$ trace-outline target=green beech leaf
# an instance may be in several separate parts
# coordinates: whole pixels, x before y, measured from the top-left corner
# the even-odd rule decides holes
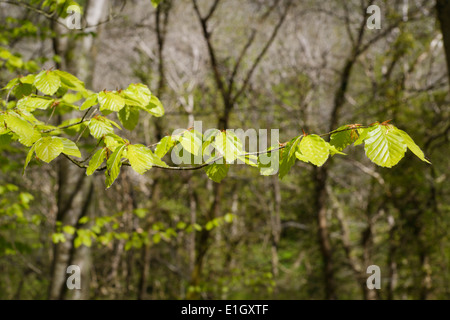
[[[110,188],[111,186],[117,178],[120,172],[120,170],[122,163],[121,161],[123,153],[126,147],[126,145],[119,145],[111,155],[107,161],[107,169],[105,173],[106,177],[106,184],[107,188]]]
[[[362,128],[358,129],[358,132],[359,136],[356,140],[353,145],[356,146],[362,144],[365,140],[366,139],[369,132],[372,128],[373,127],[368,127],[370,128]]]
[[[114,92],[105,92],[103,91],[98,94],[98,100],[100,104],[100,111],[107,110],[115,112],[119,112],[125,105],[125,101],[121,96]]]
[[[144,107],[148,105],[150,103],[152,95],[149,89],[146,85],[140,84],[131,84],[127,89],[122,91],[121,95],[126,99],[126,103],[127,105]]]
[[[162,104],[158,98],[152,95],[150,101],[148,105],[143,106],[139,106],[140,108],[156,117],[162,117],[164,114],[164,108]]]
[[[328,143],[319,136],[314,134],[310,135],[304,136],[299,145],[299,149],[302,156],[307,160],[313,164],[317,166],[322,166],[327,160],[329,156],[330,151]]]
[[[358,139],[358,133],[356,129],[349,129],[353,127],[351,125],[340,126],[336,131],[335,129],[336,133],[331,134],[330,141],[330,145],[334,146],[336,150],[341,151],[345,149],[346,147],[350,145]]]
[[[56,93],[61,86],[61,82],[60,78],[56,73],[55,75],[55,71],[41,71],[36,77],[34,83],[34,85],[38,90],[47,95],[52,95]]]
[[[33,145],[30,149],[27,155],[24,166],[23,170],[23,174],[25,174],[26,169],[29,163],[30,162],[35,151],[35,144],[33,144]]]
[[[13,92],[14,96],[18,99],[20,99],[24,97],[25,96],[30,96],[33,90],[33,86],[30,84],[19,83],[18,85],[14,87]]]
[[[24,109],[31,112],[35,111],[36,109],[45,110],[52,106],[55,100],[48,97],[34,96],[29,96],[23,98],[18,101],[17,106],[18,109]]]
[[[81,105],[80,110],[82,111],[87,109],[97,104],[98,102],[98,95],[96,94],[94,94],[90,96],[84,101],[85,102]]]
[[[99,150],[94,154],[89,163],[86,173],[88,176],[92,175],[101,165],[103,162],[106,156],[106,153],[107,149],[105,148],[103,148]]]
[[[217,183],[219,183],[226,177],[229,170],[229,164],[220,164],[214,163],[212,164],[207,166],[205,169],[207,176],[213,181]]]
[[[230,163],[237,159],[242,152],[243,154],[242,143],[237,137],[234,133],[228,132],[220,132],[215,138],[214,143],[215,149],[221,153],[224,157],[227,162]]]
[[[116,148],[118,146],[125,143],[124,139],[123,139],[117,135],[112,133],[108,134],[104,137],[104,142],[106,146],[109,150],[114,151]]]
[[[56,137],[43,137],[36,142],[35,147],[35,151],[38,158],[43,161],[48,163],[50,162],[60,155],[64,148],[64,145],[62,141]]]
[[[333,145],[329,144],[328,147],[329,145],[329,151],[331,156],[336,155],[334,154],[346,155],[346,154],[340,151]]]
[[[19,137],[19,141],[24,145],[29,147],[35,142],[41,138],[41,134],[33,128],[31,124],[26,121],[14,116],[8,114],[4,116],[4,121],[7,125],[10,130],[15,133]]]
[[[154,160],[155,156],[150,149],[143,145],[129,145],[127,148],[127,157],[133,169],[139,174],[143,174],[152,167]]]
[[[291,167],[295,164],[296,154],[298,147],[299,144],[303,136],[299,136],[294,138],[286,144],[286,146],[282,149],[281,154],[281,159],[279,167],[279,178],[282,179],[290,171]]]
[[[389,168],[395,165],[403,158],[407,148],[403,138],[395,133],[394,127],[391,125],[378,125],[371,128],[365,140],[365,151],[367,156],[371,161],[380,166]]]
[[[36,76],[33,74],[29,74],[29,75],[19,78],[20,82],[24,84],[28,84],[32,85],[34,83]]]
[[[76,144],[72,141],[68,139],[59,137],[55,137],[55,139],[60,139],[63,144],[63,149],[62,153],[67,154],[65,155],[81,158],[81,153],[79,149]]]
[[[194,155],[198,155],[200,150],[201,150],[202,142],[200,138],[194,133],[190,131],[185,131],[182,135],[178,137],[178,140],[185,150],[190,153]]]
[[[85,86],[83,82],[73,75],[64,71],[58,70],[54,70],[54,74],[60,77],[61,83],[69,89],[76,91],[80,91],[85,89]]]
[[[119,119],[123,126],[128,130],[134,130],[139,121],[139,110],[135,107],[129,106],[127,105],[119,111],[118,116]]]
[[[106,135],[114,132],[113,126],[111,124],[106,118],[99,116],[92,119],[91,119],[88,126],[91,134],[94,138],[99,139]]]
[[[160,158],[163,158],[170,149],[174,146],[175,142],[172,138],[171,136],[166,136],[161,139],[161,140],[157,145],[155,151],[155,155]]]
[[[393,128],[393,133],[394,133],[398,135],[402,138],[404,142],[407,146],[417,157],[423,161],[428,163],[431,164],[431,162],[426,159],[424,154],[422,150],[420,148],[408,134],[404,131],[397,128]]]
[[[20,81],[19,78],[15,78],[11,80],[10,80],[5,87],[2,88],[2,90],[8,90],[19,84]],[[1,53],[0,51],[0,58],[2,58]]]

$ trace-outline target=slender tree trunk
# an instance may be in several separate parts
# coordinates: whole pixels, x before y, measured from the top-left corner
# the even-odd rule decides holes
[[[326,187],[328,171],[325,166],[320,168],[314,168],[314,173],[316,185],[315,204],[317,211],[318,234],[320,249],[323,261],[323,269],[325,292],[325,298],[331,300],[336,299],[336,288],[332,255],[332,250],[329,235],[327,220],[327,196]]]
[[[278,277],[279,271],[279,266],[278,249],[281,233],[281,222],[280,213],[281,201],[280,184],[278,178],[275,176],[272,181],[273,183],[273,195],[274,197],[273,201],[274,205],[273,209],[271,213],[271,220],[272,242],[271,248],[272,260],[271,258],[272,264],[272,272],[275,279],[279,278]]]
[[[448,71],[449,83],[450,85],[450,0],[436,0],[436,6],[437,16],[439,21],[443,37],[444,46],[446,57]]]
[[[83,172],[72,172],[73,168],[69,167],[66,159],[62,158],[58,160],[58,181],[57,204],[58,210],[56,219],[56,223],[73,226],[77,225],[77,220],[78,214],[72,214],[72,208],[74,201],[79,201],[83,202],[78,196],[81,192],[86,198],[90,195],[80,191],[84,190],[83,182],[85,175]],[[77,61],[70,59],[74,51],[79,49],[74,41],[61,41],[59,28],[56,23],[52,21],[51,26],[56,35],[52,39],[52,46],[55,54],[67,58],[61,63],[57,63],[56,67],[60,68],[63,66],[69,71],[87,78],[86,85],[91,87],[92,81],[93,69],[93,65],[95,58],[91,51],[94,43],[92,37],[84,38],[82,52],[77,55],[78,59]],[[65,291],[66,270],[70,263],[71,258],[74,254],[73,249],[72,237],[66,235],[67,241],[54,245],[52,266],[51,271],[51,278],[48,295],[49,299],[63,299]],[[101,18],[106,11],[107,0],[100,0],[98,1],[89,1],[86,7],[87,16],[87,20],[90,25],[95,25],[99,23]],[[79,177],[77,183],[73,183],[73,177]],[[85,249],[85,257],[87,257],[89,249]],[[87,278],[84,285],[89,286]],[[64,120],[60,116],[59,121]],[[86,65],[87,62],[91,63]]]

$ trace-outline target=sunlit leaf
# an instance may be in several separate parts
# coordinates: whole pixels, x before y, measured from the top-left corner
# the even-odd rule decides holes
[[[327,160],[329,156],[330,151],[329,144],[318,135],[311,134],[311,135],[304,136],[299,145],[299,150],[302,156],[307,160],[313,164],[317,166],[322,166]]]
[[[105,148],[103,148],[99,150],[94,154],[89,163],[86,173],[88,176],[92,175],[101,165],[103,163],[106,156],[106,153],[107,149]]]
[[[114,92],[105,92],[103,91],[98,94],[98,100],[100,104],[100,111],[107,110],[115,112],[119,112],[125,105],[125,101],[121,96]]]
[[[229,170],[229,165],[227,164],[220,164],[214,163],[212,164],[207,166],[205,169],[207,176],[213,181],[217,183],[219,183],[226,177]]]
[[[60,138],[54,137],[43,137],[36,142],[35,147],[36,156],[41,160],[48,163],[50,162],[60,155],[64,148],[64,145]]]
[[[420,148],[406,132],[397,128],[393,128],[393,133],[397,134],[402,138],[404,142],[407,146],[417,157],[423,161],[428,163],[431,164],[431,162],[426,159],[424,154],[422,150]]]
[[[61,85],[61,81],[59,76],[53,71],[41,71],[36,77],[34,83],[34,85],[38,90],[47,95],[52,95],[56,93],[60,87]]]
[[[403,138],[395,133],[395,131],[390,129],[391,125],[377,125],[370,129],[365,140],[365,151],[368,158],[376,164],[380,166],[389,168],[395,165],[403,158],[407,148]]]
[[[110,189],[111,186],[117,178],[120,172],[120,170],[122,163],[121,161],[126,145],[121,145],[116,148],[116,149],[111,155],[107,161],[107,169],[105,173],[106,177],[106,187]]]

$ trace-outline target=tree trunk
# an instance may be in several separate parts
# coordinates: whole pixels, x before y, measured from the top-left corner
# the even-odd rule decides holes
[[[450,85],[450,0],[437,0],[436,5],[437,16],[439,21],[443,37],[444,46],[448,70],[449,83]]]

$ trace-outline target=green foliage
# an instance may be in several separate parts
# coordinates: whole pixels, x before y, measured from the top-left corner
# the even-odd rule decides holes
[[[88,175],[88,176],[93,174],[102,164],[103,163],[107,153],[107,148],[102,148],[95,153],[89,163],[86,174]]]
[[[155,157],[151,150],[143,145],[129,145],[127,148],[127,157],[132,167],[136,172],[140,174],[144,174],[148,170],[151,168],[155,161]]]
[[[63,151],[64,147],[63,142],[59,139],[55,137],[43,137],[36,142],[35,147],[36,156],[40,159],[48,163],[57,157]]]
[[[139,110],[135,107],[129,106],[127,106],[120,110],[119,114],[118,112],[118,117],[123,126],[127,129],[131,131],[135,128],[139,121]]]
[[[112,154],[107,161],[107,169],[105,173],[106,177],[106,187],[109,188],[117,178],[120,172],[120,169],[122,165],[121,158],[122,160],[123,152],[125,151],[126,145],[119,145]]]
[[[207,166],[205,169],[207,176],[213,181],[217,183],[219,183],[227,176],[229,169],[229,164],[220,164],[214,163],[212,164]]]
[[[151,0],[152,5],[156,8],[161,2],[163,0]]]
[[[148,87],[142,84],[131,84],[126,90],[93,92],[85,89],[83,82],[67,72],[43,70],[36,75],[30,75],[13,79],[5,86],[4,90],[12,90],[19,100],[11,108],[0,113],[0,136],[3,145],[15,140],[30,148],[25,161],[24,170],[28,165],[34,153],[38,159],[48,163],[63,153],[79,166],[87,169],[85,174],[90,175],[99,170],[106,159],[106,185],[108,189],[117,178],[123,164],[130,165],[138,174],[143,174],[155,166],[173,169],[161,160],[172,148],[181,148],[190,155],[205,160],[202,164],[208,177],[219,184],[227,175],[231,164],[239,159],[245,164],[259,168],[262,175],[274,174],[278,166],[280,179],[286,176],[297,160],[319,166],[324,165],[328,158],[336,154],[346,155],[341,151],[352,144],[357,145],[364,143],[367,157],[381,167],[392,167],[400,161],[408,148],[423,161],[428,162],[423,153],[407,133],[386,122],[365,126],[354,124],[342,126],[330,133],[330,142],[325,141],[320,135],[304,133],[275,149],[261,150],[258,155],[269,153],[278,155],[271,160],[277,163],[262,164],[257,154],[246,154],[240,139],[231,131],[214,131],[206,137],[194,130],[184,130],[179,134],[165,137],[157,143],[154,152],[149,148],[140,144],[134,144],[115,134],[115,128],[122,129],[117,123],[106,116],[114,112],[124,127],[130,131],[135,129],[139,121],[141,110],[158,117],[164,115],[164,109],[158,98],[152,95]],[[89,129],[90,135],[104,146],[93,154],[88,166],[84,166],[73,158],[81,158],[81,153],[77,144],[69,139],[59,136],[63,131],[69,134],[83,134],[85,126]],[[47,111],[65,113],[76,109],[87,111],[82,118],[70,119],[58,127],[45,124],[33,115],[39,111]],[[100,114],[86,115],[99,103]],[[38,89],[43,95],[30,94]]]
[[[364,140],[366,154],[369,159],[378,165],[389,168],[395,165],[404,157],[407,147],[400,135],[396,134],[395,130],[389,130],[394,127],[388,125],[375,125],[368,131],[367,136]]]
[[[300,136],[299,136],[294,138],[286,144],[284,148],[281,153],[281,160],[279,166],[279,176],[281,180],[288,173],[291,168],[295,163],[296,155],[299,144],[302,137]]]
[[[103,91],[98,94],[98,101],[100,105],[100,110],[102,111],[107,110],[115,112],[119,112],[125,105],[125,100],[116,92],[109,92]]]
[[[358,130],[357,129],[358,125],[346,125],[340,127],[331,134],[330,139],[330,144],[335,147],[338,151],[342,151],[343,150],[357,140],[359,136],[358,134]]]
[[[300,160],[306,162],[310,162],[317,166],[322,166],[327,160],[329,156],[330,151],[329,144],[320,137],[316,135],[307,135],[301,140],[298,149],[296,152],[296,157]]]
[[[61,80],[59,76],[53,71],[41,71],[36,77],[35,79],[34,86],[45,95],[52,95],[56,93],[61,86]]]
[[[157,143],[155,150],[155,154],[160,158],[164,157],[167,153],[175,144],[175,142],[171,136],[166,136],[162,138],[160,142]]]

